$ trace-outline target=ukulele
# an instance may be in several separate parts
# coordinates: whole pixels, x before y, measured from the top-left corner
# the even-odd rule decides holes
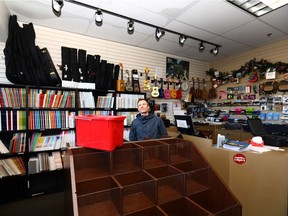
[[[127,78],[127,81],[125,83],[125,91],[126,91],[130,92],[134,90],[133,89],[132,83],[130,79],[129,71],[127,70],[125,70]]]
[[[167,89],[164,90],[164,98],[169,99],[170,97],[170,92],[169,88],[170,82],[168,78],[167,83]]]
[[[174,99],[177,97],[177,93],[175,87],[175,82],[173,79],[173,87],[170,91],[170,97]]]
[[[155,75],[154,80],[154,86],[152,88],[151,96],[155,98],[159,97],[159,89],[157,83],[157,78]]]
[[[179,79],[179,87],[177,91],[176,92],[177,97],[176,95],[177,100],[178,99],[181,99],[182,97],[182,91],[181,86],[181,82]]]
[[[202,97],[202,99],[207,100],[208,98],[208,92],[206,88],[206,83],[204,77],[202,81],[203,82]]]
[[[164,98],[164,94],[163,83],[163,78],[160,78],[161,86],[161,88],[159,90],[159,94],[158,98]]]
[[[133,69],[132,72],[132,79],[133,91],[136,92],[140,92],[140,87],[139,80],[138,71],[135,69]]]
[[[123,65],[124,64],[120,63],[119,64],[121,71],[121,80],[118,79],[116,83],[117,84],[116,86],[116,90],[119,91],[125,91],[125,80],[123,78]]]
[[[195,95],[195,89],[194,85],[195,81],[194,83],[194,78],[192,78],[192,85],[189,91],[189,93],[186,98],[185,101],[188,102],[192,102],[193,95],[194,97]]]
[[[146,77],[144,81],[143,88],[144,91],[149,91],[150,89],[150,82],[148,76],[149,70],[147,66],[145,69],[145,71]]]

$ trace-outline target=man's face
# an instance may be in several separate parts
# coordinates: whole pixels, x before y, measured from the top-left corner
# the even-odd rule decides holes
[[[142,100],[138,102],[138,111],[141,113],[148,113],[149,109],[149,104],[144,100]]]

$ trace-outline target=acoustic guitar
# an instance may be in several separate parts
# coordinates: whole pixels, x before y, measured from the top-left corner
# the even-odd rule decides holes
[[[207,100],[209,96],[208,90],[205,88],[207,87],[206,84],[204,77],[202,81],[203,82],[202,97],[202,99]]]
[[[175,87],[175,82],[173,79],[173,87],[170,91],[170,97],[174,99],[177,97],[177,93]]]
[[[169,88],[170,82],[168,78],[167,81],[167,89],[164,90],[164,97],[165,99],[169,99],[170,97],[170,92]]]
[[[164,98],[164,94],[163,83],[163,78],[160,78],[161,86],[159,90],[159,94],[158,98]]]
[[[119,78],[116,82],[116,90],[119,91],[125,91],[125,80],[123,78],[123,64],[121,63],[119,63],[121,73],[121,77],[120,81]]]
[[[150,89],[150,82],[148,76],[149,70],[147,66],[145,69],[145,73],[146,77],[143,84],[143,90],[145,91],[149,91]]]
[[[132,72],[132,79],[133,91],[136,92],[140,92],[140,87],[139,80],[138,71],[135,69],[133,69]]]
[[[176,92],[177,96],[176,97],[177,99],[181,99],[182,97],[182,93],[181,82],[179,79],[179,87]]]
[[[157,98],[159,95],[159,89],[157,83],[157,78],[155,75],[154,80],[154,86],[152,88],[151,96],[155,98]]]
[[[128,70],[125,70],[127,78],[127,81],[125,83],[125,90],[129,92],[133,91],[133,88],[132,83],[130,79],[130,75]]]
[[[195,81],[194,83],[194,78],[192,78],[192,85],[189,91],[189,93],[186,98],[185,101],[188,102],[192,102],[193,96],[195,96],[195,89],[194,85]]]

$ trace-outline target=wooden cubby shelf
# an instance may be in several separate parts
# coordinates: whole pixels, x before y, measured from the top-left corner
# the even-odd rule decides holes
[[[242,216],[242,207],[240,203],[223,182],[211,166],[198,150],[194,143],[182,139],[170,138],[163,139],[131,142],[126,142],[121,146],[110,152],[90,149],[81,147],[76,149],[69,149],[64,163],[67,168],[67,188],[66,193],[67,201],[66,206],[72,206],[67,209],[66,215],[92,216],[103,215],[109,215],[142,216],[146,215],[167,216],[191,215],[195,216],[222,215]]]

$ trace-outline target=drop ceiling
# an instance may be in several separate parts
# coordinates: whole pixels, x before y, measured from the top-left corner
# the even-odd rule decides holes
[[[221,59],[265,45],[282,40],[288,39],[288,4],[282,7],[258,18],[229,3],[224,0],[123,0],[80,0],[80,2],[142,21],[157,26],[217,44],[222,46],[217,57],[209,52],[214,46],[207,44],[204,52],[198,52],[199,41],[190,39],[186,40],[184,46],[179,46],[178,41],[179,35],[168,33],[157,42],[155,38],[155,28],[150,27],[139,23],[135,23],[135,32],[131,36],[127,32],[127,20],[118,17],[103,13],[103,25],[99,27],[95,25],[95,10],[77,5],[65,0],[60,17],[55,16],[51,7],[51,0],[6,0],[5,2],[10,14],[17,14],[18,20],[57,29],[117,42],[147,49],[154,50],[177,56],[205,61],[209,62]]]

